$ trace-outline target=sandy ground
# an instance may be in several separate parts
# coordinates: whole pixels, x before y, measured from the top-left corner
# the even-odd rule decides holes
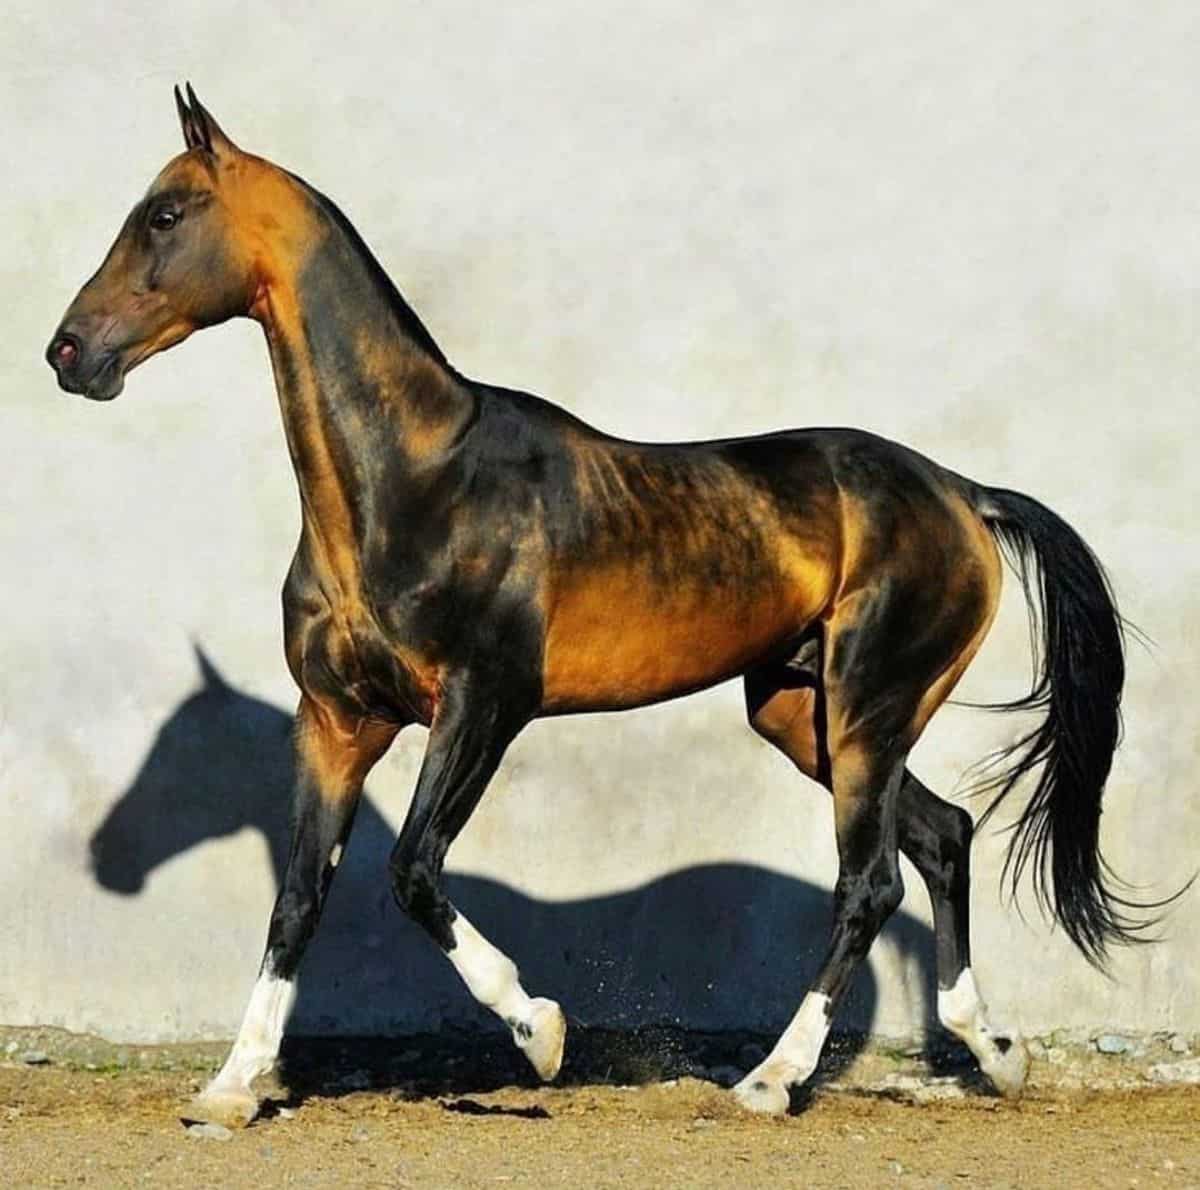
[[[1200,1087],[1075,1090],[1039,1087],[1018,1103],[1001,1101],[972,1086],[941,1099],[942,1082],[926,1083],[932,1097],[916,1103],[908,1092],[829,1086],[819,1089],[784,1120],[752,1118],[738,1112],[725,1089],[691,1077],[633,1087],[606,1085],[429,1092],[409,1086],[355,1089],[344,1080],[327,1091],[277,1092],[256,1124],[220,1139],[196,1135],[179,1122],[180,1112],[205,1075],[197,1070],[126,1069],[90,1070],[11,1063],[0,1068],[0,1183],[6,1186],[325,1187],[737,1187],[755,1184],[814,1187],[857,1186],[1200,1187]]]

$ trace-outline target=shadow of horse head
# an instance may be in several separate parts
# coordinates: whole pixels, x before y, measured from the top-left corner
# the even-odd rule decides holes
[[[628,890],[565,901],[540,900],[508,885],[475,875],[448,874],[449,893],[479,927],[519,963],[527,987],[557,997],[577,1023],[624,1031],[665,1024],[681,1030],[778,1034],[794,1011],[825,950],[831,914],[830,891],[789,875],[738,862],[687,867]],[[138,772],[92,835],[90,846],[95,880],[113,893],[153,895],[150,873],[205,841],[252,829],[264,838],[279,886],[286,860],[293,769],[290,714],[239,689],[197,648],[201,687],[182,701],[157,732]],[[475,1030],[500,1027],[468,995],[444,957],[393,905],[386,867],[395,832],[368,792],[364,796],[322,922],[302,967],[289,1031],[306,1035],[401,1035],[436,1031],[446,1025]],[[916,963],[922,1008],[929,1020],[931,933],[920,921],[900,911],[883,935],[906,963]],[[838,1028],[869,1030],[879,1001],[875,974],[864,964]],[[270,905],[263,904],[264,939]]]
[[[209,839],[231,835],[247,827],[259,830],[269,845],[278,885],[287,855],[287,817],[294,770],[290,741],[291,719],[274,706],[234,689],[198,645],[195,650],[201,681],[200,688],[184,700],[160,728],[137,775],[90,838],[90,853],[94,877],[104,889],[126,895],[140,893],[149,874],[159,865]]]

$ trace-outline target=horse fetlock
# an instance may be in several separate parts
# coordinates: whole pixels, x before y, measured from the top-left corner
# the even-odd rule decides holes
[[[509,1019],[515,1044],[523,1051],[542,1081],[552,1081],[560,1070],[565,1046],[566,1018],[561,1008],[555,1001],[544,998],[535,998],[530,1001],[530,1010],[526,1019]]]
[[[519,972],[514,962],[500,952],[489,947],[486,951],[481,948],[475,955],[464,956],[473,962],[468,969],[464,963],[465,979],[471,992],[479,1002],[506,1018],[513,1014],[523,1021],[526,1012],[513,1013],[512,1004],[520,1004],[526,1000],[519,983]]]
[[[807,1080],[816,1069],[829,1027],[831,1001],[823,992],[810,992],[805,997],[796,1013],[771,1053],[733,1088],[734,1095],[743,1107],[754,1112],[779,1115],[787,1112],[790,1102],[789,1088]]]
[[[980,995],[970,967],[964,967],[952,987],[940,989],[938,993],[938,1016],[942,1024],[969,1047],[979,1063],[982,1070],[1000,1093],[1008,1097],[1019,1095],[1026,1081],[1029,1063],[1028,1052],[1020,1035],[1014,1030],[998,1029],[988,1022],[987,1009]]]
[[[527,1020],[530,1002],[520,986],[517,967],[510,958],[487,941],[461,913],[456,913],[451,924],[451,946],[447,955],[476,1000],[510,1022]]]
[[[986,1021],[987,1009],[980,996],[971,968],[964,967],[952,987],[938,989],[937,1006],[939,1020],[944,1027],[967,1044],[982,1061],[979,1049],[982,1041],[988,1032]]]

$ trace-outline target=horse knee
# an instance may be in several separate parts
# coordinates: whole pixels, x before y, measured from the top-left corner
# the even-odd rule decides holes
[[[836,920],[841,927],[850,930],[855,939],[855,948],[865,951],[884,924],[902,903],[905,889],[898,863],[882,861],[868,870],[839,876],[835,891]]]
[[[390,867],[391,887],[396,904],[405,915],[417,921],[431,902],[433,889],[426,873],[417,862],[403,862],[393,861]]]
[[[891,866],[888,874],[878,886],[873,887],[871,901],[878,925],[881,927],[901,905],[904,899],[905,889],[899,866],[896,864]]]
[[[453,913],[447,899],[440,889],[438,876],[429,863],[423,860],[393,861],[391,868],[391,882],[394,899],[402,912],[432,935],[442,949],[448,951],[453,949],[454,941],[452,929]]]

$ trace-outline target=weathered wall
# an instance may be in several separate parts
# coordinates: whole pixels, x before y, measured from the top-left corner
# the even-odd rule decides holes
[[[342,203],[452,358],[470,374],[540,392],[619,434],[646,438],[704,437],[807,424],[856,424],[905,440],[968,475],[1035,493],[1077,525],[1109,564],[1125,610],[1157,644],[1131,651],[1126,733],[1104,814],[1104,847],[1119,872],[1165,892],[1193,870],[1200,820],[1196,789],[1198,416],[1197,8],[1186,3],[961,6],[598,4],[338,4],[336,18],[285,5],[10,5],[0,51],[5,173],[0,430],[0,1023],[49,1023],[144,1041],[231,1034],[260,955],[286,811],[286,716],[295,696],[282,660],[278,592],[298,530],[297,508],[260,332],[248,322],[219,328],[146,365],[108,407],[60,395],[39,356],[66,303],[100,258],[129,206],[179,142],[169,85],[189,76],[234,138],[305,176]],[[829,803],[744,728],[735,685],[650,711],[533,725],[452,854],[460,903],[523,963],[530,983],[588,1022],[676,1019],[699,1026],[781,1024],[822,948],[834,859]],[[414,779],[424,734],[412,729],[379,769],[303,983],[297,1026],[361,1031],[432,1027],[476,1014],[441,958],[392,910],[382,864]],[[993,1007],[1031,1029],[1101,1026],[1200,1031],[1200,893],[1181,903],[1162,946],[1121,957],[1107,983],[1045,927],[1001,907],[996,887],[1003,840],[989,832],[976,843],[976,966]],[[877,946],[850,1019],[895,1034],[926,1021],[932,951],[925,894],[909,869],[905,916]],[[943,792],[1017,724],[948,707],[922,740],[914,767]],[[1013,596],[961,691],[968,698],[1011,697],[1028,677],[1026,620]]]

